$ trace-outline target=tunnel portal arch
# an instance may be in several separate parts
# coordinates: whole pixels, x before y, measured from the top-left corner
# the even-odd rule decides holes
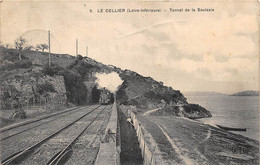
[[[102,92],[96,87],[98,86],[94,86],[91,93],[92,95],[92,103],[99,103],[100,93]]]

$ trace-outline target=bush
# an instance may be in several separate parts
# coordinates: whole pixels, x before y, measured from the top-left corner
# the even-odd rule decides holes
[[[0,48],[2,49],[0,49],[1,61],[2,61],[6,60],[11,61],[19,60],[19,56],[17,50],[13,49]]]
[[[87,73],[91,72],[91,69],[101,69],[97,66],[95,66],[91,64],[89,64],[83,61],[79,61],[78,64],[73,67],[73,71],[74,70],[78,73],[83,76],[84,75]]]
[[[31,61],[26,59],[27,60],[18,60],[13,63],[8,63],[1,65],[0,70],[4,71],[7,70],[11,70],[16,69],[23,68],[27,69],[32,67],[32,63]]]
[[[166,92],[164,93],[160,93],[152,91],[149,91],[144,93],[144,97],[145,97],[149,99],[156,99],[160,100],[162,99],[166,101],[166,103],[167,103],[169,104],[171,100],[175,99],[173,97],[173,96]]]
[[[47,82],[46,83],[37,85],[37,89],[36,89],[39,94],[43,94],[47,92],[55,92],[55,89],[53,85]]]
[[[61,70],[56,74],[63,76],[65,81],[65,85],[68,86],[77,86],[81,81],[82,83],[81,77],[80,75],[75,73],[75,72],[65,69],[66,70]]]
[[[123,83],[119,90],[117,91],[116,96],[117,101],[125,105],[129,104],[128,103],[128,97],[125,91],[126,87],[127,89],[127,84],[128,83],[124,82]]]
[[[5,65],[1,65],[0,68],[1,71],[10,70],[11,70],[15,69],[15,65],[13,64],[3,64]]]
[[[58,75],[59,75],[59,73],[62,69],[63,71],[63,68],[59,66],[55,65],[52,64],[50,68],[48,65],[46,65],[44,66],[42,72],[43,74],[51,76]]]
[[[6,109],[19,108],[20,104],[19,99],[21,96],[21,92],[20,92],[12,85],[7,85],[9,86],[5,86],[1,87],[0,99],[1,105],[1,109]]]
[[[195,118],[211,117],[212,117],[211,113],[209,111],[197,104],[188,104],[183,106],[185,114],[185,116],[188,116],[186,117],[197,119]]]
[[[87,73],[91,72],[91,69],[94,69],[99,70],[100,68],[99,66],[93,65],[88,63],[84,61],[83,62],[83,57],[79,55],[78,55],[76,59],[77,60],[75,60],[66,68],[71,69],[72,69],[78,73],[82,76],[86,74]]]
[[[163,107],[163,108],[151,113],[151,115],[155,115],[160,116],[158,115],[165,116],[171,116],[169,115],[176,116],[180,116],[180,111],[178,106],[167,106]]]
[[[26,68],[26,69],[31,67],[32,65],[32,61],[30,60],[25,59],[27,60],[19,60],[14,62],[15,68]]]
[[[127,104],[125,105],[128,105],[139,106],[140,104],[137,100],[133,99],[129,100],[127,103],[126,101]]]
[[[19,54],[17,50],[15,49],[0,48],[0,52],[1,62],[5,60],[7,60],[13,62],[21,59],[19,59]],[[25,57],[22,53],[22,58],[23,60],[27,60],[29,58]]]
[[[11,118],[25,119],[26,119],[26,115],[25,111],[24,111],[20,109],[19,109],[15,111]]]

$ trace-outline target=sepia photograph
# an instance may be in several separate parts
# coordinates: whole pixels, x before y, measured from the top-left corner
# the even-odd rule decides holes
[[[5,165],[205,165],[259,165],[259,24],[259,0],[215,0],[192,1],[181,0],[171,1],[133,0],[111,1],[89,0],[0,0],[0,164]]]

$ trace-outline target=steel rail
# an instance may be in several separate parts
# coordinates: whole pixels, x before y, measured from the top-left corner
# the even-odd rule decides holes
[[[79,107],[81,108],[71,109],[71,111],[67,111],[66,113],[62,113],[61,116],[58,117],[51,120],[47,121],[44,122],[39,124],[27,129],[23,130],[19,132],[17,132],[13,134],[0,139],[0,141],[3,141],[9,138],[22,133],[35,128],[45,124],[61,118],[62,117],[63,117],[72,113],[84,110],[83,108],[85,107]],[[56,116],[55,114],[54,116]],[[52,115],[51,117],[53,117]]]
[[[42,144],[46,141],[55,136],[62,131],[71,126],[75,123],[83,118],[93,112],[101,106],[100,104],[99,106],[90,111],[73,121],[67,124],[61,128],[57,131],[46,137],[42,140],[31,146],[23,150],[13,154],[2,161],[1,164],[4,165],[10,164],[10,163],[15,161],[16,160],[17,160],[23,156],[27,153],[33,151],[33,149],[34,149]]]
[[[105,107],[104,107],[102,111],[100,111],[94,119],[79,133],[65,148],[53,157],[49,160],[51,161],[48,161],[47,165],[56,165],[60,164],[61,161],[65,159],[64,158],[71,150],[72,152],[71,148],[72,146],[77,140],[89,127],[98,117],[104,110],[104,108],[105,110],[107,106]]]
[[[72,146],[77,140],[88,128],[98,117],[106,108],[107,106],[101,111],[100,111],[94,119],[79,133],[66,147],[52,158],[50,160],[47,164],[48,165],[56,165],[60,164],[61,161],[65,159],[63,158],[72,150],[70,149]]]
[[[59,112],[57,112],[53,114],[44,115],[44,116],[34,119],[27,120],[22,122],[16,123],[12,125],[4,127],[0,129],[0,133],[4,132],[8,130],[9,130],[22,126],[32,123],[45,119],[61,114],[71,111],[75,110],[80,107],[72,107],[74,108],[70,108],[70,109]]]

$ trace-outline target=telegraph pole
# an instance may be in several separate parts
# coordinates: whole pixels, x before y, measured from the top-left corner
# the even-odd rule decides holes
[[[76,57],[78,54],[78,39],[76,37]]]
[[[86,46],[86,57],[88,57],[88,46]]]
[[[51,67],[51,63],[50,54],[50,47],[51,49],[50,42],[50,29],[48,32],[48,36],[49,50],[49,57],[48,55],[49,59],[49,67]]]

